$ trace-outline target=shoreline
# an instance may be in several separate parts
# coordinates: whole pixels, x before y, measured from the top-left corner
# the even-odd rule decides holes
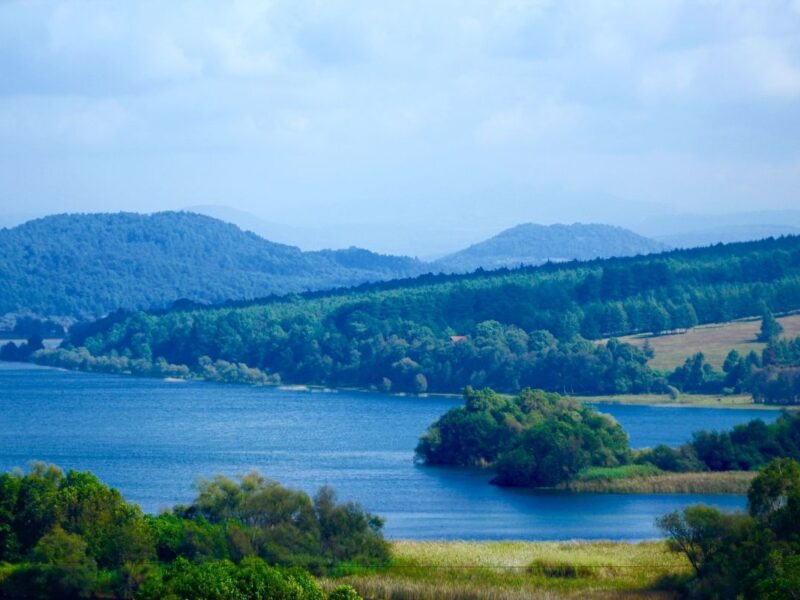
[[[567,395],[565,397],[591,404],[608,403],[648,406],[666,408],[713,408],[739,410],[743,409],[772,411],[793,410],[800,410],[799,405],[780,405],[759,403],[744,400],[745,395],[732,396],[683,394],[673,401],[667,394],[631,394],[609,395]],[[183,377],[138,374],[128,371],[110,371],[77,369],[56,365],[50,365],[33,362],[0,361],[0,364],[16,365],[28,365],[71,372],[126,376],[140,378],[161,380],[169,383],[186,382],[201,382],[228,385],[246,385],[254,387],[267,387],[292,391],[302,391],[324,393],[351,392],[377,394],[400,397],[415,397],[423,399],[429,397],[460,399],[463,395],[458,392],[426,392],[417,394],[409,392],[394,392],[368,388],[348,386],[334,387],[316,384],[227,382],[195,376]],[[502,395],[511,395],[503,391]]]

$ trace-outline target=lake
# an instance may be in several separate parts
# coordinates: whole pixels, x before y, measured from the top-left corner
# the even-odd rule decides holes
[[[499,488],[488,484],[489,474],[467,470],[424,467],[413,463],[413,448],[429,424],[461,400],[444,397],[417,398],[347,391],[329,392],[150,379],[72,372],[0,361],[0,471],[26,466],[33,458],[68,468],[90,470],[151,513],[194,497],[193,481],[220,473],[232,476],[256,469],[288,486],[312,492],[323,483],[335,487],[341,499],[352,499],[385,518],[387,537],[410,539],[645,539],[659,536],[653,518],[692,503],[703,502],[728,510],[745,507],[745,498],[730,496],[640,495],[547,493]],[[768,411],[636,406],[597,404],[623,424],[634,447],[683,443],[697,429],[726,429],[755,417],[773,421],[779,413]]]

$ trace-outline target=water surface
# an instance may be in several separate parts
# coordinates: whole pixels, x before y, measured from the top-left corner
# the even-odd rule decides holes
[[[0,363],[0,471],[27,465],[32,458],[55,463],[63,467],[90,470],[149,512],[192,499],[195,478],[222,473],[232,476],[256,469],[283,484],[312,492],[322,484],[332,485],[342,498],[353,499],[386,518],[386,535],[395,538],[424,539],[645,539],[659,535],[652,522],[657,515],[700,501],[726,509],[744,508],[744,498],[731,496],[621,495],[548,493],[503,489],[488,484],[489,474],[473,471],[426,467],[413,464],[413,448],[429,424],[461,400],[444,397],[417,398],[355,392],[322,392],[190,382],[172,383],[160,380],[73,372],[12,363]],[[599,408],[613,416],[626,428],[635,447],[683,443],[697,428],[724,429],[753,418],[775,419],[777,412],[600,404]]]

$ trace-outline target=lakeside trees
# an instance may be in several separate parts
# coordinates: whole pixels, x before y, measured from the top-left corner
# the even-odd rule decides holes
[[[157,516],[144,515],[138,507],[127,503],[117,491],[106,487],[91,473],[71,471],[65,474],[55,467],[35,463],[28,474],[17,472],[0,474],[0,598],[79,598],[92,597],[157,599],[173,595],[188,599],[267,599],[322,600],[324,595],[307,570],[324,574],[341,563],[379,565],[388,561],[388,546],[381,533],[383,522],[354,503],[337,503],[333,491],[323,487],[313,500],[303,493],[285,488],[253,472],[236,482],[220,477],[201,483],[196,501]]]
[[[753,598],[788,599],[796,597],[800,584],[800,466],[794,459],[784,458],[771,461],[752,482],[748,495],[748,513],[727,514],[710,507],[700,505],[666,515],[657,522],[669,539],[672,550],[685,554],[692,566],[694,575],[684,590],[689,596],[707,598]]]

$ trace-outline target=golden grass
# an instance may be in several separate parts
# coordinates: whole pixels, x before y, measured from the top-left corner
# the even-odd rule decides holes
[[[564,488],[574,492],[629,493],[697,494],[730,494],[745,495],[757,471],[728,471],[722,472],[664,473],[653,475],[637,476],[619,479],[603,479],[577,480],[567,483]]]
[[[649,362],[652,368],[662,370],[672,370],[683,363],[689,357],[699,352],[703,352],[708,362],[720,369],[730,349],[735,349],[744,355],[752,351],[761,352],[766,345],[755,341],[760,329],[761,322],[760,317],[721,324],[714,324],[695,327],[683,333],[657,336],[642,334],[622,337],[621,340],[642,347],[647,341],[655,352],[655,357]],[[800,336],[800,314],[781,317],[777,319],[784,328],[783,336],[792,337]]]
[[[626,543],[600,542],[423,542],[401,541],[391,544],[394,558],[391,566],[376,573],[323,581],[323,586],[330,589],[343,582],[352,584],[365,598],[395,600],[457,599],[496,600],[579,598],[672,598],[670,594],[659,587],[665,580],[685,577],[689,572],[689,566],[683,556],[669,552],[663,542]]]

